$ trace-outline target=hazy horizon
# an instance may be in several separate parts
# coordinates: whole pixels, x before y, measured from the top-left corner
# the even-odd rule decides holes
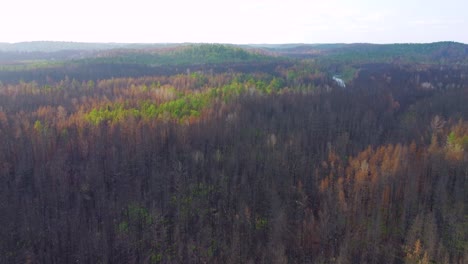
[[[233,45],[250,45],[254,46],[269,45],[336,45],[345,44],[343,45],[362,44],[382,45],[397,44],[426,44],[437,43],[450,42],[463,44],[468,45],[468,43],[462,42],[457,41],[445,40],[426,42],[393,42],[385,43],[363,42],[351,42],[347,43],[343,42],[332,42],[310,43],[287,42],[283,43],[239,43],[217,42],[104,42],[91,42],[75,41],[53,40],[34,40],[30,41],[8,42],[0,41],[1,44],[10,44],[35,43],[47,42],[54,43],[70,43],[83,44],[122,45],[172,45],[195,44],[210,44]]]
[[[194,2],[185,0],[161,1],[136,0],[129,2],[121,0],[109,1],[84,0],[77,3],[68,3],[56,0],[33,1],[29,0],[19,0],[5,2],[0,22],[3,26],[0,30],[0,42],[9,43],[40,41],[52,41],[98,43],[140,43],[144,44],[167,43],[219,43],[242,44],[284,44],[363,43],[385,44],[396,43],[427,43],[445,41],[468,43],[468,32],[459,30],[468,27],[465,13],[468,8],[466,1],[456,0],[439,1],[427,0],[380,2],[368,0],[341,0],[317,1],[293,0],[286,2],[277,0],[269,1],[264,0],[254,1],[249,0],[227,1],[202,0]]]

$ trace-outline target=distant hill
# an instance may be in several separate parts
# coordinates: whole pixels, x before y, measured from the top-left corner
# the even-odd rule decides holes
[[[212,64],[228,62],[265,61],[271,52],[265,49],[255,47],[223,44],[193,44],[189,43],[183,44],[170,43],[150,44],[96,43],[58,42],[39,41],[41,42],[0,43],[0,64],[19,64],[30,63],[34,61],[55,61],[78,60],[84,59],[89,62],[124,63],[154,65],[206,64]]]
[[[300,59],[313,59],[321,65],[327,67],[331,65],[347,65],[371,63],[411,63],[434,64],[468,64],[468,45],[454,42],[441,42],[421,44],[369,44],[365,43],[349,44],[338,43],[326,44],[254,44],[250,45],[171,43],[149,44],[99,43],[61,42],[37,41],[38,42],[0,43],[0,64],[6,65],[29,64],[37,62],[45,63],[72,60],[76,62],[95,63],[142,64],[152,66],[175,65],[198,65],[228,63],[261,62],[278,60],[278,57]]]
[[[266,55],[263,50],[254,48],[247,49],[232,45],[212,44],[188,44],[162,47],[141,47],[132,49],[126,48],[103,50],[84,50],[80,51],[68,50],[53,52],[0,52],[0,81],[4,83],[14,83],[20,81],[44,80],[48,78],[59,79],[65,76],[81,80],[88,79],[108,78],[125,76],[168,75],[183,73],[190,71],[207,71],[214,73],[231,71],[240,72],[250,72],[258,70],[272,72],[280,65],[286,66],[290,65],[290,58],[280,58]]]
[[[321,44],[309,44],[299,43],[297,44],[257,44],[245,45],[248,46],[266,49],[273,51],[279,51],[285,53],[301,53],[301,51],[312,51],[310,50],[318,51],[334,49],[341,48],[346,46],[350,44],[337,43]]]
[[[55,52],[67,50],[78,50],[82,51],[84,50],[89,51],[119,49],[125,48],[126,49],[133,49],[156,48],[174,46],[181,45],[179,44],[166,44],[162,43],[158,44],[149,44],[137,43],[133,44],[123,43],[94,43],[72,42],[41,41],[34,41],[32,42],[6,43],[0,43],[0,51],[9,52]]]
[[[368,44],[364,43],[358,44],[308,44],[300,45],[284,48],[281,45],[277,46],[269,46],[268,49],[276,52],[281,55],[293,57],[306,58],[321,58],[330,61],[349,63],[374,62],[408,62],[431,63],[468,63],[468,45],[462,43],[452,42],[434,42],[436,43],[414,44]]]
[[[167,65],[186,65],[230,63],[251,62],[272,61],[273,57],[265,55],[264,52],[253,49],[248,50],[234,45],[214,44],[188,44],[190,45],[173,46],[165,48],[139,49],[133,49],[131,50],[123,49],[103,51],[97,54],[96,58],[88,59],[92,62],[145,64],[154,66]]]
[[[467,63],[468,45],[454,42],[440,42],[420,44],[369,44],[365,43],[349,44],[338,43],[326,44],[264,44],[232,45],[218,44],[166,43],[145,44],[139,43],[130,44],[126,43],[92,43],[70,42],[40,41],[33,42],[7,43],[0,43],[0,52],[27,53],[20,55],[27,59],[28,53],[60,53],[64,55],[64,51],[75,51],[74,56],[80,51],[83,56],[83,51],[90,52],[100,52],[107,57],[129,53],[123,57],[136,57],[143,52],[151,55],[149,60],[159,56],[158,61],[166,54],[177,57],[175,61],[194,60],[199,60],[203,62],[212,62],[222,58],[214,54],[231,57],[235,60],[245,60],[248,54],[242,50],[254,50],[256,54],[262,53],[299,58],[316,58],[326,56],[328,60],[336,60],[342,62],[357,62],[364,61],[383,62],[414,61],[425,62],[456,62]],[[29,57],[47,59],[47,54],[40,56],[36,54]],[[108,54],[104,51],[113,51]]]

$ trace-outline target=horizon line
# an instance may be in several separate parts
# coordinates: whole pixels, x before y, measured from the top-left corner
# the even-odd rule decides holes
[[[57,40],[33,40],[29,41],[24,41],[10,42],[0,41],[1,44],[8,44],[13,45],[17,44],[34,43],[62,43],[85,44],[95,44],[134,45],[153,45],[157,44],[161,45],[180,44],[211,44],[234,45],[316,45],[339,44],[343,45],[360,44],[387,45],[398,44],[422,44],[445,43],[456,43],[463,44],[467,45],[468,43],[450,40],[443,40],[428,42],[388,42],[384,43],[370,42],[293,42],[271,43],[266,42],[258,43],[241,43],[219,42],[188,42],[190,41],[182,42],[115,42],[111,41],[107,42],[95,41],[79,41]]]

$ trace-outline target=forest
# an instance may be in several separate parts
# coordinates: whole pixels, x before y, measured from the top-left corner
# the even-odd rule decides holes
[[[271,45],[177,44],[143,45],[38,42],[0,45],[0,263],[425,263],[468,263],[468,45],[454,42],[378,45],[367,44]],[[345,89],[335,81],[336,76],[345,80]]]

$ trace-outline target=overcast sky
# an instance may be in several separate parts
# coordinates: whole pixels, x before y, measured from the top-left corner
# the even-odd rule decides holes
[[[131,0],[2,0],[0,12],[0,42],[14,42],[43,40],[89,42],[157,43],[164,42],[253,43],[350,43],[360,42],[383,43],[404,43],[446,41],[454,41],[468,43],[468,0],[277,0]]]

